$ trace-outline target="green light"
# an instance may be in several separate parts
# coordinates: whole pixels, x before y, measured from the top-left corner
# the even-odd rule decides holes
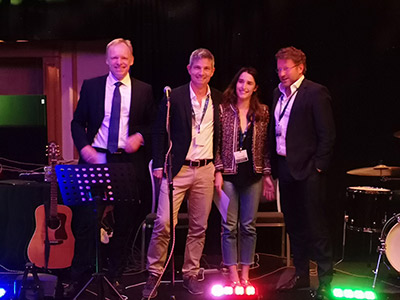
[[[22,0],[10,0],[11,5],[20,5],[22,2]]]
[[[336,289],[333,289],[333,293],[334,297],[339,298],[343,298],[344,294],[343,296],[343,290],[338,288],[334,288]]]
[[[364,292],[360,290],[356,290],[355,292],[354,290],[354,298],[359,299],[363,299],[365,298],[364,293]]]
[[[376,299],[376,296],[374,292],[370,291],[366,291],[365,294],[365,299]]]
[[[346,289],[342,292],[344,293],[344,297],[349,299],[353,298],[353,291],[350,289]]]
[[[341,288],[334,288],[332,291],[333,296],[338,299],[362,299],[373,300],[377,299],[376,294],[372,291],[364,291],[359,289],[355,290],[348,288],[343,289]]]

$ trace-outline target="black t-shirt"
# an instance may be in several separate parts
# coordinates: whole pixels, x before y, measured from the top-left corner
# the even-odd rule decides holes
[[[237,186],[247,186],[252,184],[256,182],[262,178],[262,174],[258,174],[254,172],[253,163],[252,145],[253,139],[253,124],[252,122],[248,129],[244,139],[242,143],[242,150],[247,150],[248,161],[237,164],[238,168],[237,174],[229,175],[223,175],[224,182],[225,181],[233,182],[232,183]],[[241,131],[239,137],[239,147],[240,145],[240,138],[241,140],[243,135]]]

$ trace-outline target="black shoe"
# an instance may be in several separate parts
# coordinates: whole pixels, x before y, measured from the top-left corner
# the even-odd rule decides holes
[[[331,286],[328,282],[327,284],[321,283],[319,287],[316,292],[316,297],[314,297],[318,300],[326,300],[330,299],[331,293]]]
[[[197,276],[193,275],[192,276],[184,277],[183,280],[183,287],[189,291],[192,295],[199,295],[203,294],[204,291],[201,285],[198,280]]]
[[[64,287],[63,297],[68,299],[71,298],[75,297],[77,293],[81,290],[83,286],[80,282],[76,281],[75,281]]]
[[[302,276],[294,275],[290,280],[279,287],[276,289],[281,292],[287,291],[291,291],[301,289],[309,288],[310,284],[309,276]]]
[[[158,286],[157,284],[159,277],[154,275],[152,275],[150,274],[142,291],[142,297],[146,299],[150,298],[154,298],[156,297],[158,293],[157,288],[158,290]]]

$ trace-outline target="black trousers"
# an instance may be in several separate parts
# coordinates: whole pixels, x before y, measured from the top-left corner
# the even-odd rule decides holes
[[[112,280],[118,280],[121,276],[126,263],[127,256],[130,252],[132,237],[149,211],[148,199],[151,199],[151,190],[147,168],[137,175],[136,180],[132,178],[132,184],[138,185],[139,197],[142,203],[132,202],[119,202],[114,205],[113,212],[115,221],[113,235],[108,244],[100,244],[99,251],[100,259],[103,266],[108,268],[108,277]],[[90,205],[84,205],[72,207],[73,213],[72,228],[75,238],[75,253],[71,268],[71,274],[72,280],[77,281],[86,280],[93,273],[95,264],[96,254],[96,249],[95,244],[97,234],[96,230],[98,226],[95,222],[99,222],[105,207],[104,203],[96,206]],[[127,153],[115,155],[107,155],[107,161],[110,163],[121,163],[129,161]],[[135,167],[135,174],[139,170]]]
[[[324,208],[326,203],[326,176],[320,173],[316,170],[304,180],[297,180],[292,177],[285,158],[280,156],[278,163],[278,173],[281,201],[281,205],[290,239],[293,256],[294,265],[296,269],[296,275],[303,276],[308,276],[309,272],[309,260],[311,259],[317,262],[318,266],[318,276],[321,283],[330,283],[332,279],[333,268],[332,261],[332,248],[330,234],[327,224],[327,220]]]

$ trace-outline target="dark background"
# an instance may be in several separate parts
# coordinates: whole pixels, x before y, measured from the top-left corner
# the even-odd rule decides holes
[[[336,245],[340,245],[341,226],[346,199],[346,187],[357,185],[373,185],[400,191],[400,182],[381,182],[376,178],[365,178],[346,175],[347,170],[381,164],[400,166],[400,139],[393,138],[393,133],[400,129],[398,75],[400,71],[400,1],[364,0],[309,1],[269,0],[213,0],[181,1],[163,0],[82,0],[56,1],[22,0],[21,5],[11,5],[9,0],[2,0],[0,4],[0,39],[10,42],[20,39],[39,41],[57,40],[68,41],[111,39],[118,37],[131,38],[134,48],[135,60],[133,75],[152,84],[157,98],[162,97],[162,90],[165,85],[175,87],[188,81],[186,67],[191,51],[199,47],[206,47],[214,53],[216,60],[216,71],[211,85],[223,90],[240,66],[251,65],[258,69],[261,77],[260,84],[263,102],[270,105],[272,90],[279,83],[275,71],[274,55],[279,48],[292,45],[303,50],[307,55],[308,70],[306,77],[327,86],[332,94],[337,133],[336,149],[330,175],[329,202],[329,221],[332,225]]]

